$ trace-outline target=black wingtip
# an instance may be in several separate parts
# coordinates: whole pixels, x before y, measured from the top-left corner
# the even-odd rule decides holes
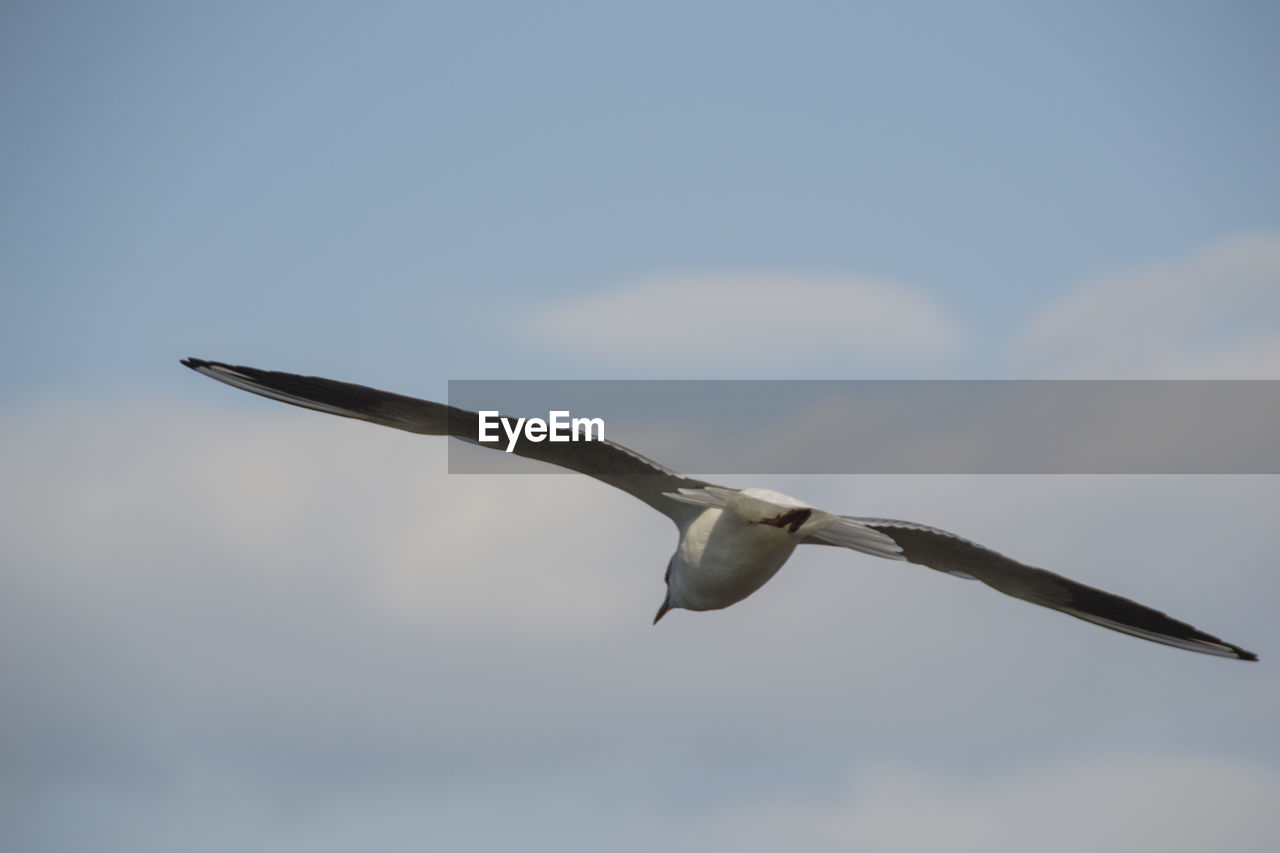
[[[194,370],[204,367],[210,366],[211,362],[191,357],[180,359],[180,363],[185,366]]]
[[[1250,661],[1254,662],[1258,661],[1258,656],[1251,652],[1232,646],[1239,660]]]

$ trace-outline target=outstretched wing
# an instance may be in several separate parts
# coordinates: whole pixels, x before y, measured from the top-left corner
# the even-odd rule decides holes
[[[478,443],[479,419],[476,413],[439,403],[334,380],[189,358],[181,361],[185,366],[224,383],[275,400],[339,416],[358,419],[419,434],[448,435],[489,448],[498,445]],[[608,441],[558,442],[517,442],[514,453],[583,473],[631,494],[677,522],[698,511],[663,494],[685,488],[700,488],[710,484],[672,471],[621,445]]]
[[[914,522],[875,518],[845,517],[852,521],[887,534],[899,545],[906,560],[947,573],[978,580],[1007,595],[1059,611],[1089,622],[1127,634],[1189,651],[1246,660],[1258,660],[1255,654],[1170,617],[1164,613],[1133,601],[1077,582],[1045,570],[1025,565],[946,531]]]

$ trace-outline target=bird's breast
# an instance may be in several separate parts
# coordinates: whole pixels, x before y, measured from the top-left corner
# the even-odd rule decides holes
[[[711,508],[699,515],[683,532],[669,582],[680,605],[691,610],[708,610],[726,607],[747,597],[772,578],[793,552],[799,540],[786,526],[780,527],[745,520],[733,513]]]

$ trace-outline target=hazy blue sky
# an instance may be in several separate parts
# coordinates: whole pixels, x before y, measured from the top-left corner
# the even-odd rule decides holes
[[[185,355],[326,375],[437,398],[461,378],[1280,377],[1280,12],[1269,2],[875,3],[9,3],[0,10],[0,683],[0,847],[25,850],[780,849],[908,851],[1273,849],[1280,838],[1280,713],[1276,477],[814,477],[769,481],[837,511],[914,518],[957,530],[1006,553],[1152,604],[1261,654],[1252,666],[1145,645],[932,573],[849,554],[801,554],[761,593],[722,614],[677,614],[650,628],[673,535],[666,522],[626,496],[579,478],[447,476],[443,443],[296,411],[213,385],[176,364]]]

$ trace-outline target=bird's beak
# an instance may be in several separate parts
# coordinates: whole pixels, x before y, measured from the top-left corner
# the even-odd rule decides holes
[[[669,592],[667,596],[664,600],[653,620],[655,626],[658,622],[672,607],[671,601],[670,601]]]

